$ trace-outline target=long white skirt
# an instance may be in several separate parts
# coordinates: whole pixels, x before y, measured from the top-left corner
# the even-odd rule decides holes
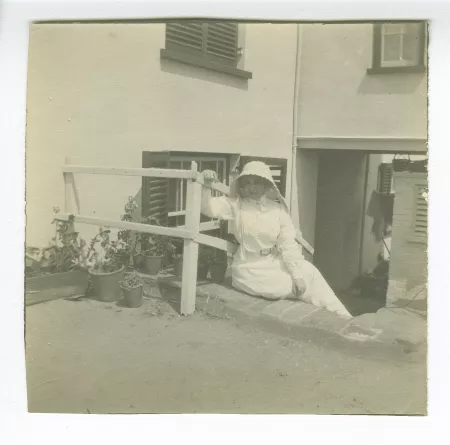
[[[295,284],[291,275],[281,257],[273,255],[263,256],[246,252],[246,257],[243,261],[238,252],[235,256],[232,265],[232,283],[235,288],[249,294],[271,299],[279,299],[293,297],[298,298]],[[340,301],[316,267],[306,260],[302,265],[302,277],[306,285],[306,290],[300,299],[315,306],[323,308],[346,317],[352,317],[345,307]]]

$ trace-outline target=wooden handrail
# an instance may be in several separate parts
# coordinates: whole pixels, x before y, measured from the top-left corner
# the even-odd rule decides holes
[[[198,173],[196,179],[199,183],[206,187],[211,189],[222,193],[228,196],[230,193],[230,187],[223,183],[219,182],[205,182],[202,174]]]
[[[104,167],[95,167],[75,165],[66,165],[62,168],[64,173],[74,173],[89,174],[110,175],[133,176],[145,177],[166,178],[191,179],[196,178],[198,174],[194,173],[190,170],[164,169],[150,168],[126,168]]]
[[[220,182],[206,183],[203,179],[202,174],[198,172],[196,162],[192,162],[190,170],[161,169],[151,168],[137,168],[91,167],[71,164],[68,158],[63,169],[65,184],[65,212],[56,216],[57,220],[103,226],[139,232],[180,238],[184,239],[184,254],[181,303],[181,313],[185,315],[193,314],[195,307],[196,284],[198,257],[198,243],[216,248],[231,254],[236,252],[238,245],[231,243],[226,240],[200,233],[205,226],[200,221],[201,185],[226,195],[230,194],[230,187]],[[78,213],[79,211],[79,201],[74,179],[73,173],[109,175],[135,176],[142,177],[187,179],[187,187],[186,226],[169,227],[115,220],[111,219],[71,214],[72,210],[70,188],[75,195]],[[313,254],[314,250],[298,233],[296,239],[307,251]]]
[[[194,235],[189,230],[182,228],[176,228],[139,223],[123,221],[117,221],[117,220],[88,216],[76,215],[65,213],[60,213],[54,218],[61,221],[66,221],[73,220],[73,222],[81,223],[85,224],[102,226],[139,232],[173,237],[177,237],[185,239],[193,239]]]

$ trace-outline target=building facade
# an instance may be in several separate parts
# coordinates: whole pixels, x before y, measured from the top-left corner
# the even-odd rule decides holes
[[[214,23],[206,30],[207,24],[181,22],[167,26],[163,23],[133,24],[34,24],[30,28],[29,71],[27,117],[27,245],[44,247],[54,234],[51,223],[54,205],[62,208],[64,197],[61,169],[68,157],[71,163],[95,166],[140,167],[151,159],[151,154],[170,154],[170,166],[187,168],[191,160],[196,160],[202,168],[214,167],[225,182],[241,156],[259,156],[275,158],[274,173],[286,175],[291,154],[293,123],[293,94],[296,42],[296,25],[235,24]],[[140,200],[142,182],[137,178],[88,175],[76,175],[82,214],[118,219],[128,196],[135,196]],[[170,190],[172,198],[168,209],[174,224],[184,209],[182,184]],[[96,228],[87,226],[80,228],[88,237]]]
[[[335,289],[346,289],[360,273],[376,266],[378,254],[383,251],[383,243],[372,235],[373,219],[366,213],[373,191],[383,191],[383,179],[380,175],[380,163],[390,163],[394,156],[426,155],[427,129],[426,28],[424,23],[408,23],[386,24],[358,23],[354,24],[301,24],[301,37],[297,137],[297,180],[301,193],[298,198],[300,224],[308,240],[315,248],[315,262]],[[395,197],[395,202],[404,198]]]
[[[426,31],[424,23],[382,24],[262,24],[178,21],[173,23],[69,24],[33,24],[30,28],[29,71],[27,117],[27,246],[44,247],[54,235],[53,207],[62,207],[64,200],[62,167],[65,162],[89,166],[189,168],[191,160],[197,161],[200,169],[213,168],[225,183],[249,160],[262,159],[270,165],[278,185],[291,204],[292,217],[298,224],[306,241],[316,249],[313,260],[333,287],[338,290],[348,288],[360,273],[375,266],[384,244],[372,235],[373,220],[366,213],[372,192],[384,190],[384,180],[380,175],[380,166],[387,156],[426,154],[427,124]],[[182,181],[161,181],[157,184],[132,177],[90,176],[76,175],[82,214],[118,219],[129,196],[134,196],[141,205],[141,213],[158,217],[171,225],[184,225],[185,187]],[[79,227],[79,231],[87,238],[97,230],[94,226]]]

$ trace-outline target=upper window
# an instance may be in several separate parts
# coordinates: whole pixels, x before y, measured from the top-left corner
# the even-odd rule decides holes
[[[225,21],[179,21],[166,23],[165,48],[161,50],[161,58],[174,59],[181,62],[231,74],[240,77],[248,79],[252,77],[250,73],[239,68],[241,58],[243,51],[239,44],[239,27],[237,23]]]
[[[404,23],[394,23],[374,24],[373,47],[373,56],[372,67],[368,73],[420,72],[425,71],[425,23],[419,22],[406,22]]]
[[[199,56],[205,57],[211,60],[235,66],[237,65],[238,47],[238,28],[236,23],[220,22],[181,22],[177,23],[168,23],[166,26],[166,48],[181,49],[185,52],[190,52]]]

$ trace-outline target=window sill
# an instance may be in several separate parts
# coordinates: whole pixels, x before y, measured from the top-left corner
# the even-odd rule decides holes
[[[419,73],[426,73],[426,68],[423,64],[418,66],[393,67],[374,67],[367,69],[367,74],[371,75],[376,74],[374,75],[383,74],[396,74]]]
[[[247,71],[223,64],[216,62],[211,61],[205,58],[199,57],[194,56],[190,54],[186,54],[178,51],[166,49],[161,49],[160,55],[161,59],[174,60],[179,62],[204,68],[223,73],[231,75],[237,77],[245,79],[252,79],[252,73]]]

